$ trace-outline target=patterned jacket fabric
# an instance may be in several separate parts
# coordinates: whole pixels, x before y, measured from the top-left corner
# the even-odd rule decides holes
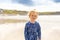
[[[38,22],[32,23],[30,21],[26,23],[24,32],[25,38],[25,40],[37,40],[37,38],[40,40],[41,40],[41,28]]]

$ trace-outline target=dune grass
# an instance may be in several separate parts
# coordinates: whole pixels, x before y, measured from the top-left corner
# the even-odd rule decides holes
[[[3,23],[17,23],[22,22],[26,22],[28,20],[24,20],[12,19],[0,19],[0,24]]]

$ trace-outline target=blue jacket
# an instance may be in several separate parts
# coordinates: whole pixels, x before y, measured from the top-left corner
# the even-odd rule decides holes
[[[30,21],[26,23],[24,32],[25,38],[25,40],[37,40],[38,37],[40,40],[41,40],[41,28],[38,22],[32,23]]]

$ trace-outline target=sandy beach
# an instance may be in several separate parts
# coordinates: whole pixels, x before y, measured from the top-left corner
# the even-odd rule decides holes
[[[1,20],[0,22],[0,40],[24,40],[24,27],[25,27],[25,24],[28,21],[28,17],[27,16],[0,16],[0,20]],[[38,17],[37,21],[40,23],[40,26],[41,26],[41,33],[42,33],[42,36],[41,37],[42,40],[60,40],[60,15],[42,15]],[[1,25],[1,21],[3,22]],[[23,21],[21,21],[22,19]],[[3,20],[3,19],[5,19]],[[1,19],[2,19],[2,20]],[[8,19],[9,19],[9,20]],[[8,20],[8,21],[7,20]],[[25,21],[24,20],[25,20]],[[3,21],[4,21],[4,22]]]

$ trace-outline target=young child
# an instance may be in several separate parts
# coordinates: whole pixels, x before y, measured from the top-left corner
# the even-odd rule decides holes
[[[30,21],[27,22],[25,26],[24,34],[25,36],[25,40],[41,40],[41,28],[38,22],[34,20],[36,20],[38,16],[38,13],[35,11],[30,11],[29,15]]]

